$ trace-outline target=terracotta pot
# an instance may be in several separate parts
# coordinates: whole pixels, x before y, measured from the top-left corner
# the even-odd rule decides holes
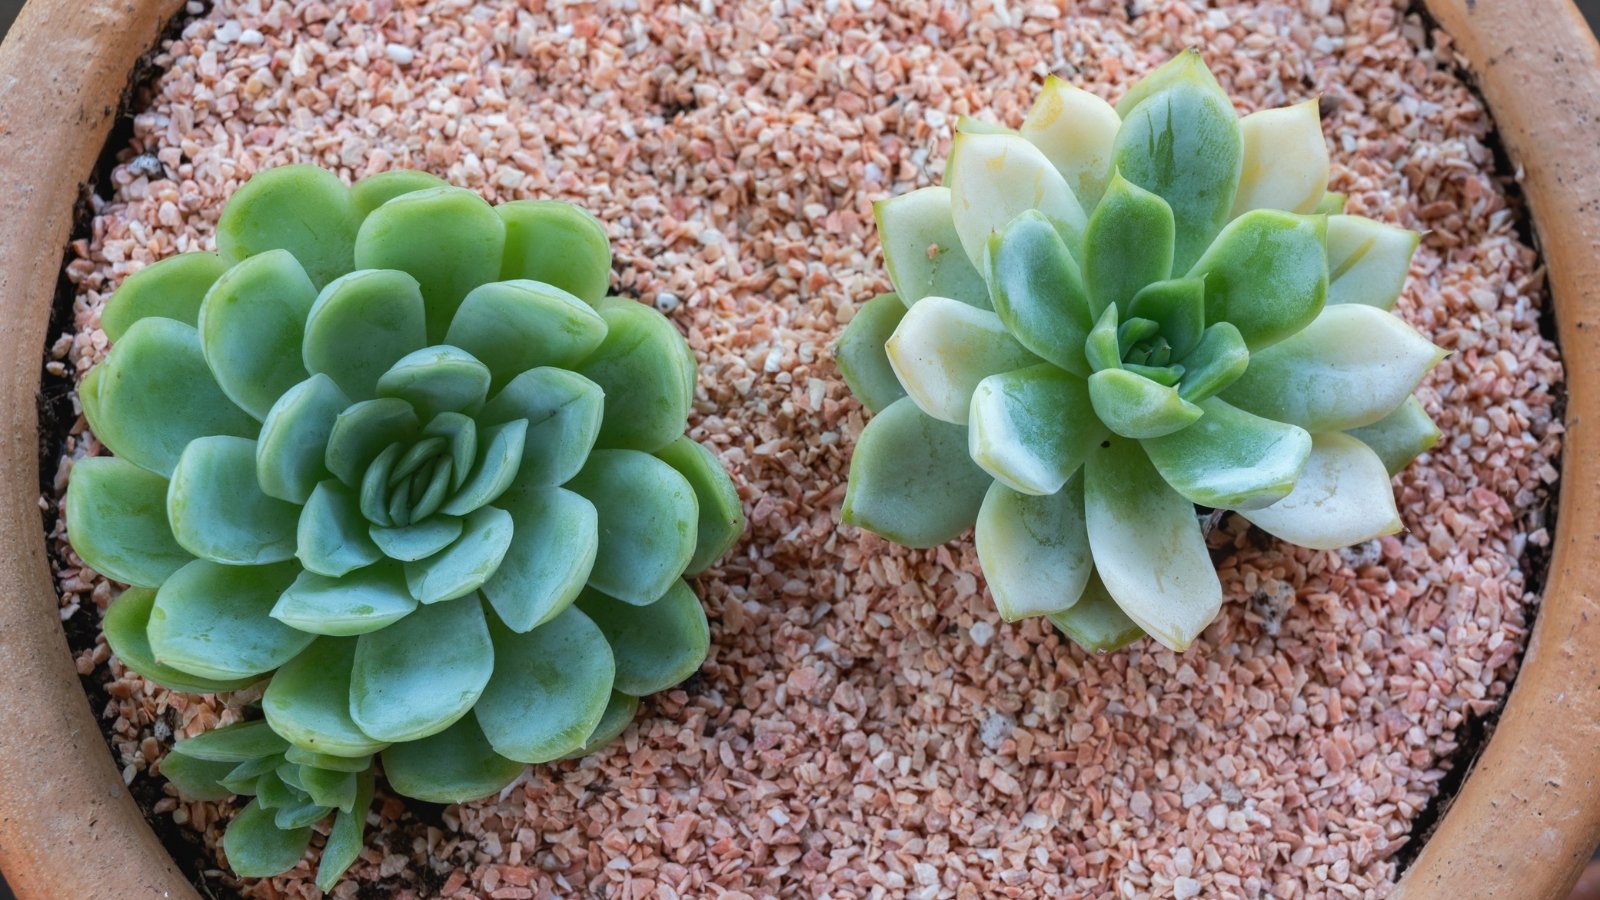
[[[36,404],[48,318],[81,178],[89,175],[106,139],[130,72],[183,0],[30,0],[0,50],[0,195],[9,198],[0,223],[0,673],[0,867],[20,898],[197,897],[146,823],[124,785],[81,687],[60,625],[40,517]],[[1565,898],[1600,838],[1600,327],[1600,51],[1571,0],[1427,0],[1430,11],[1451,34],[1491,108],[1506,148],[1525,174],[1523,181],[1548,269],[1568,379],[1566,466],[1551,570],[1528,656],[1492,740],[1404,880],[1399,897]]]

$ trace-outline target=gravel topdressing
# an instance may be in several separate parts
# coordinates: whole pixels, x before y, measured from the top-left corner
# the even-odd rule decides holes
[[[495,200],[553,196],[584,205],[609,225],[617,290],[660,307],[686,332],[701,365],[692,436],[716,449],[738,483],[751,523],[746,539],[699,583],[712,624],[712,657],[688,684],[648,701],[619,743],[581,762],[536,767],[498,798],[460,807],[408,807],[382,791],[369,819],[368,849],[335,895],[400,897],[1383,896],[1416,818],[1435,795],[1468,724],[1503,699],[1536,605],[1527,558],[1548,542],[1545,518],[1559,452],[1559,362],[1539,323],[1544,283],[1490,149],[1491,121],[1454,62],[1447,39],[1388,1],[1239,4],[1201,11],[1180,3],[977,4],[910,2],[556,3],[217,1],[154,58],[160,70],[85,238],[70,248],[75,321],[51,351],[50,370],[79,377],[105,353],[100,306],[127,273],[177,251],[209,247],[221,203],[254,170],[288,162],[320,162],[350,179],[400,165],[426,168]],[[864,422],[827,349],[859,303],[887,288],[870,202],[936,181],[960,113],[1016,125],[1049,72],[1115,99],[1130,81],[1185,46],[1198,46],[1243,113],[1320,94],[1337,189],[1351,193],[1351,211],[1426,232],[1397,312],[1452,354],[1419,391],[1445,439],[1395,481],[1408,532],[1336,553],[1286,548],[1230,516],[1210,536],[1228,600],[1221,618],[1182,656],[1146,641],[1107,657],[1088,657],[1039,620],[1005,626],[991,607],[969,538],[919,553],[837,524],[850,450]],[[78,647],[80,672],[108,682],[105,723],[129,783],[160,797],[157,764],[172,740],[239,717],[242,705],[167,693],[124,670],[101,643]],[[64,619],[96,620],[117,589],[78,562],[55,532]],[[178,801],[168,789],[151,812],[218,844],[227,809]],[[240,887],[250,897],[314,896],[312,859],[286,876]],[[57,498],[74,457],[103,451],[78,421],[63,456]]]

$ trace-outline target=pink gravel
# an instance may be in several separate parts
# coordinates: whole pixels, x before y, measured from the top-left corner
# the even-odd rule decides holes
[[[316,161],[351,179],[402,164],[428,169],[497,200],[552,196],[585,205],[609,225],[619,291],[657,304],[686,332],[701,364],[693,435],[716,449],[737,480],[752,524],[744,543],[699,583],[712,621],[712,657],[690,684],[649,701],[620,742],[585,761],[538,767],[496,800],[411,812],[387,794],[374,807],[366,852],[334,895],[412,897],[1367,897],[1387,894],[1416,817],[1434,796],[1470,719],[1494,710],[1514,672],[1536,601],[1527,559],[1543,545],[1559,447],[1559,362],[1540,326],[1543,276],[1487,142],[1493,126],[1440,35],[1390,0],[1311,0],[1196,9],[1178,2],[986,3],[895,2],[600,3],[218,0],[154,58],[160,71],[85,239],[72,245],[75,325],[54,347],[50,368],[80,376],[104,354],[100,305],[127,273],[177,251],[209,247],[220,204],[247,175],[270,164]],[[1044,76],[1053,72],[1109,97],[1182,46],[1198,45],[1243,112],[1321,94],[1337,189],[1350,192],[1352,210],[1426,232],[1399,313],[1453,353],[1420,391],[1445,438],[1396,481],[1408,532],[1338,553],[1287,549],[1232,517],[1211,537],[1230,603],[1191,651],[1179,656],[1148,642],[1106,657],[1088,657],[1040,623],[1001,624],[986,594],[970,539],[915,553],[836,523],[850,449],[864,422],[827,350],[859,302],[887,288],[869,204],[937,179],[959,113],[1017,124]],[[106,727],[130,783],[147,784],[170,740],[238,717],[241,704],[170,694],[125,671],[101,642],[80,649],[79,670],[107,681]],[[103,609],[117,589],[80,564],[56,532],[64,620]],[[178,801],[169,793],[151,811],[217,844],[226,808]],[[311,859],[284,877],[239,886],[250,897],[314,897]],[[57,498],[75,457],[101,451],[79,422],[63,457]],[[206,879],[228,892],[220,865]]]

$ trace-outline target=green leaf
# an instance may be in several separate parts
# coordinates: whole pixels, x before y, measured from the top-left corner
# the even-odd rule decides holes
[[[1048,616],[1053,625],[1087,652],[1107,653],[1123,647],[1144,636],[1144,630],[1123,612],[1107,591],[1097,574],[1092,574],[1078,602],[1068,609]]]
[[[1174,213],[1163,198],[1134,184],[1118,173],[1113,175],[1101,202],[1090,217],[1085,235],[1084,283],[1088,293],[1090,315],[1099,316],[1107,306],[1115,305],[1126,318],[1134,296],[1147,286],[1168,278],[1172,271],[1175,235]]]
[[[1109,446],[1094,452],[1085,465],[1085,506],[1088,535],[1096,571],[1119,607],[1157,641],[1180,653],[1217,617],[1222,599],[1221,587],[1192,504],[1166,484],[1136,442],[1113,439]]]
[[[1038,210],[1024,212],[991,237],[985,266],[994,309],[1010,334],[1029,351],[1069,372],[1085,378],[1091,372],[1084,355],[1084,345],[1092,325],[1085,285],[1079,267],[1055,227]]]
[[[265,721],[256,720],[217,728],[178,742],[172,747],[174,753],[209,762],[224,762],[236,765],[279,755],[289,747],[288,743],[274,732]]]
[[[1077,603],[1093,568],[1085,524],[1082,479],[1074,477],[1055,493],[1044,496],[1031,496],[1014,491],[998,482],[989,487],[975,526],[975,541],[980,563],[998,611],[1006,621],[1062,612]]]
[[[256,472],[261,491],[269,496],[300,505],[305,504],[319,482],[327,478],[329,473],[325,462],[329,440],[337,417],[350,405],[349,401],[328,376],[319,373],[292,387],[272,406],[265,419],[257,446]]]
[[[239,764],[219,783],[237,795],[256,795],[261,787],[267,786],[270,792],[274,787],[279,795],[287,795],[286,787],[275,774],[281,763],[281,757],[276,754],[249,759]],[[272,806],[264,801],[265,806]]]
[[[184,799],[192,801],[223,801],[233,793],[219,782],[235,768],[237,763],[208,761],[173,752],[161,759],[158,772],[175,786]]]
[[[1314,214],[1323,214],[1331,217],[1342,213],[1348,200],[1348,196],[1343,193],[1330,191],[1325,193],[1313,210]],[[1330,272],[1334,269],[1334,265],[1330,262]],[[1331,296],[1331,285],[1329,303],[1334,302]],[[1330,233],[1332,229],[1332,224],[1330,220]]]
[[[1364,443],[1380,457],[1391,477],[1397,474],[1419,455],[1435,446],[1442,434],[1415,396],[1409,396],[1402,404],[1389,414],[1373,424],[1352,430],[1348,433]]]
[[[598,450],[591,454],[587,466],[566,486],[589,500],[597,510],[598,530],[602,537],[588,585],[637,606],[652,603],[684,572],[694,554],[698,531],[698,503],[693,487],[686,478],[668,464],[647,454],[629,450]]]
[[[168,689],[190,693],[216,693],[243,689],[256,682],[257,676],[217,680],[200,677],[157,662],[149,642],[148,629],[151,611],[155,602],[156,592],[148,588],[134,587],[126,590],[111,603],[104,615],[102,627],[107,643],[126,668]]]
[[[745,528],[745,520],[739,495],[728,473],[714,454],[707,448],[686,436],[682,436],[654,455],[671,466],[688,481],[695,493],[699,511],[695,551],[686,568],[688,574],[698,574],[720,559],[738,540]]]
[[[1109,305],[1098,317],[1085,342],[1085,357],[1091,370],[1096,372],[1121,368],[1122,364],[1121,356],[1122,350],[1119,334],[1119,309],[1114,305]]]
[[[466,596],[481,587],[497,570],[510,547],[514,530],[512,516],[504,510],[486,506],[474,511],[465,518],[461,536],[442,551],[424,560],[404,563],[406,578],[411,594],[424,604],[437,604]]]
[[[951,212],[951,190],[946,187],[926,187],[874,203],[873,207],[886,268],[897,295],[907,308],[928,296],[947,297],[981,308],[989,308],[989,293],[980,274],[961,247]]]
[[[598,627],[610,644],[615,660],[615,689],[627,694],[642,696],[668,689],[693,675],[705,660],[709,646],[709,627],[699,600],[687,583],[681,580],[674,581],[664,595],[643,607],[620,601],[594,590],[586,591],[577,601],[578,606]]]
[[[1242,337],[1233,325],[1223,322],[1206,327],[1198,344],[1181,360],[1186,370],[1178,390],[1180,397],[1191,402],[1197,402],[1218,393],[1243,375],[1250,363],[1250,355]]]
[[[513,519],[512,542],[502,563],[481,590],[505,625],[517,633],[529,631],[556,616],[574,600],[590,576],[598,550],[598,518],[594,506],[585,497],[561,488],[519,484],[501,498],[501,503]]]
[[[331,479],[318,484],[300,513],[296,531],[296,557],[306,569],[314,573],[335,578],[379,560],[384,555],[369,536],[369,524],[361,513],[356,494],[338,482]]]
[[[567,755],[564,759],[571,759],[585,756],[606,746],[622,734],[633,720],[639,707],[639,698],[614,691],[599,723],[580,747]]]
[[[1128,97],[1118,107],[1124,119],[1113,150],[1113,164],[1128,181],[1162,198],[1171,209],[1176,223],[1172,272],[1186,272],[1227,222],[1241,173],[1242,141],[1233,105],[1207,73],[1200,79],[1191,67],[1189,78],[1176,75],[1128,108]],[[1129,92],[1129,97],[1137,97],[1144,82]]]
[[[357,775],[356,796],[349,810],[342,810],[336,815],[324,846],[316,877],[317,887],[325,893],[331,892],[349,866],[357,859],[364,845],[365,818],[374,793],[373,777],[370,770]]]
[[[1205,280],[1206,322],[1226,321],[1237,327],[1251,351],[1260,350],[1294,335],[1314,320],[1323,308],[1328,284],[1324,249],[1325,219],[1263,209],[1251,211],[1230,222],[1188,274]]]
[[[985,377],[1034,365],[1040,361],[1012,337],[997,314],[945,298],[930,297],[911,308],[886,344],[886,352],[896,374],[911,400],[928,416],[954,424],[967,423],[973,392]]]
[[[442,341],[457,310],[466,294],[478,285],[501,280],[502,257],[508,232],[497,211],[473,191],[448,186],[401,194],[374,210],[361,224],[354,248],[355,269],[395,269],[411,274],[420,285],[426,308],[427,340],[436,344]]]
[[[321,291],[308,316],[302,350],[303,363],[309,372],[328,374],[348,397],[357,400],[372,399],[379,380],[397,361],[426,346],[425,306],[417,280],[405,272],[388,270],[355,271],[330,283]]]
[[[328,469],[348,487],[355,488],[362,484],[366,471],[379,454],[395,443],[408,441],[417,434],[420,421],[410,403],[398,398],[386,397],[358,402],[338,415],[329,436],[325,458]]]
[[[445,342],[468,352],[486,364],[493,376],[491,390],[498,391],[520,373],[543,365],[569,369],[588,357],[602,343],[607,331],[606,321],[589,305],[568,291],[536,281],[519,280],[483,284],[467,294],[450,325]]]
[[[112,342],[120,341],[134,322],[147,317],[169,318],[191,326],[196,324],[201,303],[207,291],[228,268],[219,254],[208,252],[187,252],[168,257],[145,267],[126,278],[105,305],[100,318],[101,328]]]
[[[835,362],[852,392],[869,410],[876,412],[905,394],[895,375],[884,350],[884,345],[905,314],[906,306],[895,293],[879,295],[861,306],[844,330],[834,348]]]
[[[450,186],[447,181],[424,171],[405,169],[396,169],[368,176],[357,181],[350,188],[351,196],[359,217],[363,220],[376,209],[395,197],[421,190]]]
[[[481,409],[487,397],[491,378],[488,367],[466,352],[446,344],[415,351],[401,359],[377,381],[376,392],[379,397],[394,397],[408,401],[423,421],[429,420],[446,410],[471,415]]]
[[[442,508],[445,513],[453,515],[466,515],[499,498],[517,477],[525,452],[525,441],[529,429],[527,419],[515,419],[508,422],[486,427],[482,435],[483,449],[469,476],[452,497]]]
[[[1358,216],[1334,215],[1328,217],[1326,240],[1329,281],[1327,299],[1329,305],[1355,303],[1391,310],[1402,291],[1409,269],[1410,261],[1420,240],[1420,234]]]
[[[297,567],[289,563],[267,566],[226,566],[198,559],[172,575],[158,590],[146,633],[156,662],[205,679],[224,680],[251,679],[278,668],[305,648],[314,636],[286,626],[268,617],[278,597],[294,578]]]
[[[333,756],[307,750],[291,745],[283,752],[286,761],[297,765],[332,771],[359,773],[371,767],[372,756],[368,754],[352,757]]]
[[[407,520],[392,518],[386,504],[395,501],[406,501],[407,492],[399,491],[390,492],[388,488],[389,477],[402,453],[402,444],[395,442],[378,455],[368,467],[361,483],[359,502],[362,514],[371,523],[382,527],[403,526]]]
[[[634,302],[605,305],[600,311],[609,328],[604,341],[575,371],[600,386],[606,399],[597,445],[654,452],[684,432],[697,374],[683,338],[669,320],[652,308]]]
[[[1191,426],[1168,435],[1146,440],[1143,447],[1163,479],[1183,496],[1196,504],[1223,509],[1256,509],[1271,505],[1290,493],[1312,448],[1311,436],[1301,428],[1252,415],[1213,397],[1199,403],[1206,414]]]
[[[892,541],[910,547],[934,547],[956,537],[975,522],[983,496],[993,479],[969,458],[966,429],[925,416],[908,397],[886,407],[869,422],[859,438],[853,454],[841,516],[843,523],[865,528]]]
[[[558,759],[581,746],[599,723],[609,701],[614,672],[611,649],[600,629],[576,608],[569,607],[549,621],[522,634],[498,625],[491,629],[497,659],[501,660],[473,712],[491,746],[500,756],[526,763],[541,763]]]
[[[348,811],[354,808],[359,780],[357,773],[334,770],[324,770],[313,767],[298,767],[303,786],[313,803],[326,808]]]
[[[494,653],[480,601],[475,595],[420,607],[415,612],[387,628],[359,636],[351,675],[350,712],[360,730],[374,739],[393,742],[412,741],[440,732],[466,714],[480,696],[495,666]]]
[[[346,636],[363,634],[386,627],[410,614],[417,607],[417,601],[409,594],[401,569],[393,564],[381,564],[358,569],[341,577],[331,578],[303,570],[276,602],[270,613],[273,618],[300,631],[312,634]]]
[[[245,259],[223,274],[209,290],[199,311],[197,328],[205,358],[223,392],[250,415],[262,419],[286,390],[307,378],[300,352],[307,317],[317,297],[317,289],[295,258],[285,250],[273,250]]]
[[[1136,106],[1153,96],[1176,85],[1183,84],[1198,87],[1216,93],[1224,93],[1205,63],[1199,51],[1192,47],[1183,50],[1135,82],[1116,104],[1115,111],[1125,119]]]
[[[1286,341],[1252,355],[1248,370],[1221,395],[1230,403],[1267,418],[1299,425],[1314,433],[1350,429],[1375,423],[1399,406],[1446,353],[1392,314],[1359,303],[1330,306],[1310,325]]]
[[[282,561],[294,558],[299,508],[263,493],[256,478],[257,442],[241,437],[216,436],[196,439],[189,444],[172,475],[167,497],[167,515],[177,542],[196,557],[232,565],[256,565]]]
[[[478,437],[478,426],[472,418],[456,412],[443,412],[434,417],[423,430],[423,435],[443,437],[449,445],[451,465],[451,487],[457,489],[465,482],[477,457]]]
[[[1196,278],[1179,278],[1151,283],[1137,293],[1132,299],[1127,311],[1129,318],[1143,318],[1156,322],[1159,327],[1159,335],[1169,343],[1173,362],[1181,362],[1201,341],[1205,328],[1205,286],[1203,280]]]
[[[444,731],[426,738],[394,745],[383,753],[384,773],[391,789],[401,795],[426,802],[451,804],[480,799],[496,793],[515,781],[526,768],[525,764],[507,759],[495,753],[473,716],[466,716]]]
[[[571,479],[583,466],[599,435],[607,399],[599,385],[576,373],[555,368],[537,368],[519,375],[487,404],[478,418],[480,428],[519,419],[529,422],[517,483],[532,485],[560,485]]]
[[[591,306],[598,305],[609,289],[612,257],[608,238],[601,223],[585,209],[557,200],[520,200],[497,205],[494,210],[505,222],[505,246],[500,278],[504,280],[523,279],[546,283],[574,295]]]
[[[453,516],[433,515],[409,526],[389,527],[372,526],[369,535],[385,556],[394,560],[409,562],[425,559],[437,553],[460,537],[463,527],[461,519]]]
[[[1088,381],[1089,396],[1094,410],[1101,422],[1113,432],[1127,438],[1148,439],[1172,433],[1188,426],[1202,417],[1201,408],[1182,398],[1175,388],[1159,384],[1141,375],[1122,369],[1105,369],[1094,374]]]
[[[1274,209],[1306,214],[1315,212],[1326,191],[1329,171],[1329,158],[1320,120],[1319,99],[1314,97],[1298,104],[1260,111],[1244,117],[1239,124],[1243,149],[1240,183],[1231,214],[1236,217],[1254,209]]]
[[[311,830],[308,826],[282,830],[277,827],[272,813],[262,806],[260,800],[252,800],[229,822],[224,835],[223,847],[229,866],[236,875],[245,878],[262,878],[282,874],[295,866],[304,855],[310,843]]]
[[[364,734],[351,717],[351,675],[358,641],[352,638],[320,637],[275,674],[262,698],[263,712],[272,729],[292,745],[307,751],[339,757],[361,757],[380,751],[387,745]]]
[[[973,397],[968,440],[971,459],[1001,483],[1022,494],[1040,495],[1056,493],[1079,468],[1088,451],[1106,437],[1106,430],[1096,417],[1085,380],[1046,364],[989,377],[980,383]]]
[[[79,388],[84,412],[95,435],[117,455],[142,468],[169,477],[190,440],[210,435],[255,436],[260,425],[225,396],[205,363],[196,329],[171,319],[153,317],[136,320],[102,363],[92,369]]]
[[[89,567],[119,582],[154,588],[193,558],[175,540],[166,515],[167,479],[116,457],[83,458],[73,464],[66,500],[66,524],[72,549]]]
[[[1063,177],[1040,150],[1021,136],[1005,134],[956,134],[946,166],[945,180],[951,190],[951,209],[955,230],[971,263],[981,271],[982,257],[991,236],[1027,210],[1039,210],[1060,230],[1069,246],[1080,246],[1087,220],[1084,210]]]
[[[276,249],[285,249],[297,259],[318,288],[355,268],[351,253],[361,219],[348,189],[335,174],[316,165],[288,165],[257,172],[235,192],[222,211],[216,226],[216,243],[224,258],[232,263]]]
[[[1395,504],[1390,477],[1380,457],[1358,439],[1340,432],[1313,434],[1313,446],[1307,462],[1293,490],[1278,503],[1262,509],[1242,511],[1241,515],[1267,532],[1291,543],[1317,550],[1338,549],[1401,531],[1403,526]]]
[[[1020,129],[1021,135],[1040,149],[1066,181],[1085,211],[1093,210],[1099,202],[1111,175],[1111,158],[1116,134],[1122,123],[1115,110],[1098,96],[1076,87],[1053,74],[1047,78]]]

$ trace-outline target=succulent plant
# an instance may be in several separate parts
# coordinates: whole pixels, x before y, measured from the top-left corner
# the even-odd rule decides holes
[[[89,426],[114,455],[77,462],[66,500],[69,541],[86,565],[131,586],[106,613],[107,641],[132,670],[184,691],[231,691],[272,676],[261,701],[267,725],[287,746],[285,762],[337,772],[380,753],[388,783],[404,795],[446,803],[491,794],[532,764],[590,749],[621,733],[642,696],[676,684],[697,670],[708,649],[708,621],[684,576],[705,569],[730,547],[744,528],[738,495],[714,455],[684,435],[697,369],[685,340],[659,312],[607,294],[611,252],[602,226],[576,207],[549,200],[493,205],[420,172],[391,172],[346,185],[316,166],[287,166],[256,174],[228,203],[217,224],[218,253],[183,253],[133,274],[108,303],[101,321],[114,346],[79,388]],[[310,795],[311,772],[276,769],[234,827],[260,834],[269,809],[297,843],[311,808],[284,785]]]
[[[1003,619],[1044,615],[1086,648],[1109,650],[1146,633],[1172,649],[1183,650],[1219,613],[1222,593],[1195,507],[1233,510],[1280,539],[1321,550],[1347,546],[1401,529],[1389,479],[1440,435],[1411,391],[1445,354],[1390,312],[1401,291],[1418,235],[1341,211],[1345,197],[1327,192],[1329,163],[1316,100],[1239,117],[1196,51],[1186,51],[1133,86],[1116,106],[1051,77],[1018,132],[966,119],[959,123],[942,185],[881,201],[875,209],[893,293],[873,298],[852,319],[836,347],[837,362],[856,395],[874,412],[854,451],[842,518],[907,546],[935,546],[973,527],[981,567]]]

